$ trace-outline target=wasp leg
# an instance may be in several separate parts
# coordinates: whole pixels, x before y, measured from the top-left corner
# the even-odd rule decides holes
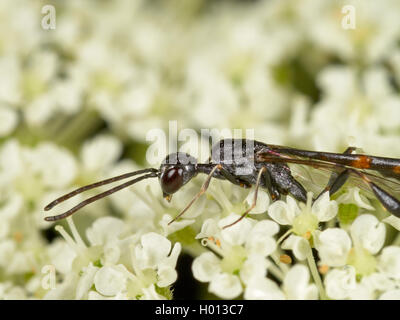
[[[266,165],[271,177],[272,182],[274,186],[276,186],[280,194],[285,194],[285,195],[289,193],[296,199],[305,203],[307,202],[307,193],[303,186],[294,178],[291,174],[290,168],[285,164],[271,163],[266,164]]]
[[[293,180],[291,181],[290,186],[288,190],[291,195],[296,199],[305,203],[307,202],[307,192],[303,186],[296,180],[292,177]]]
[[[277,187],[272,180],[271,175],[267,169],[263,175],[265,185],[272,200],[274,202],[280,199],[281,198],[281,194],[278,189]]]
[[[336,192],[342,187],[349,177],[350,172],[346,169],[339,173],[335,172],[332,172],[327,185],[314,200],[315,201],[322,196],[325,192],[329,191],[329,195],[331,196]],[[356,147],[349,147],[342,153],[345,154],[350,154],[356,150]]]
[[[350,154],[354,152],[357,148],[358,147],[349,147],[342,153],[345,154]]]
[[[227,228],[237,223],[247,216],[247,215],[251,210],[255,208],[257,202],[258,192],[260,184],[261,179],[263,175],[267,170],[265,167],[262,167],[259,172],[257,178],[257,180],[255,186],[255,190],[254,195],[253,202],[249,208],[241,215],[241,217],[232,223],[223,227],[223,229]]]
[[[360,176],[363,180],[364,182],[368,184],[377,198],[381,203],[385,209],[389,211],[392,214],[400,218],[400,201],[395,198],[384,190],[371,181],[367,176],[360,172],[355,170],[351,170]]]
[[[175,218],[171,220],[168,224],[169,225],[183,215],[190,207],[201,195],[205,193],[208,188],[209,185],[214,173],[217,169],[221,170],[222,169],[222,165],[220,164],[218,164],[211,170],[203,184],[200,190],[193,198],[189,203]]]

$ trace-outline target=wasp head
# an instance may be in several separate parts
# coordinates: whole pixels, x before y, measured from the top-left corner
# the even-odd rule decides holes
[[[188,154],[182,152],[178,152],[169,154],[161,164],[159,171],[159,179],[161,187],[163,192],[163,196],[169,201],[171,200],[173,194],[176,192],[184,185],[188,182],[196,175],[197,171],[196,172],[197,159]]]

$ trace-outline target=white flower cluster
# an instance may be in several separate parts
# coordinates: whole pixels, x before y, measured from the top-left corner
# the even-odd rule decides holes
[[[136,235],[130,235],[126,232],[125,223],[121,220],[110,217],[104,217],[95,221],[91,227],[85,232],[91,246],[86,246],[76,229],[71,219],[69,223],[74,237],[73,239],[61,226],[56,227],[66,241],[67,245],[58,243],[57,250],[53,249],[51,253],[50,260],[64,276],[64,281],[45,295],[43,299],[163,299],[170,298],[169,286],[176,281],[177,275],[175,268],[181,247],[177,242],[171,250],[171,241],[159,234],[152,232],[146,233],[138,239]],[[64,249],[61,254],[60,249]]]
[[[389,215],[362,185],[346,184],[336,195],[323,194],[314,202],[313,198],[325,185],[330,173],[292,165],[292,173],[309,191],[307,204],[300,203],[288,195],[273,203],[265,191],[259,189],[257,205],[248,216],[228,228],[223,228],[236,221],[251,204],[255,194],[226,182],[212,180],[207,192],[178,221],[168,224],[199,190],[204,177],[199,175],[175,194],[170,204],[163,200],[158,179],[149,179],[84,208],[71,218],[55,223],[44,222],[44,206],[57,197],[80,186],[147,166],[144,160],[147,132],[153,128],[168,130],[169,120],[177,120],[179,128],[254,129],[256,140],[313,150],[342,152],[351,144],[367,154],[400,158],[400,48],[400,2],[396,0],[369,1],[339,0],[179,1],[120,0],[116,1],[72,0],[54,3],[57,21],[55,30],[42,30],[41,2],[25,0],[1,0],[0,9],[0,299],[172,299],[177,278],[177,262],[181,251],[193,257],[192,272],[198,286],[205,282],[212,297],[228,299],[400,299],[400,218]],[[51,213],[63,212],[84,199],[108,189],[104,186],[59,204]],[[355,7],[356,29],[343,29],[344,5]],[[394,196],[400,197],[400,182],[390,184]]]

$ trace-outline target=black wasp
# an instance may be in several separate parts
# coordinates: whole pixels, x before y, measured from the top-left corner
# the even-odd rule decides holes
[[[367,187],[391,214],[400,217],[400,201],[386,190],[400,190],[400,159],[354,154],[356,148],[350,147],[343,153],[334,153],[310,151],[275,145],[265,144],[254,140],[238,139],[222,139],[212,147],[209,163],[198,163],[195,158],[186,153],[179,152],[168,155],[161,165],[159,169],[150,168],[128,173],[88,185],[75,190],[53,201],[45,207],[46,212],[58,204],[80,193],[94,188],[138,175],[140,176],[97,195],[83,201],[69,210],[59,215],[46,217],[45,221],[54,221],[68,217],[83,207],[91,203],[145,179],[152,178],[158,178],[165,198],[170,202],[171,196],[200,172],[208,175],[200,190],[188,204],[170,223],[182,216],[199,197],[206,192],[212,178],[222,179],[245,188],[255,187],[254,198],[252,204],[234,224],[246,216],[256,205],[259,186],[266,189],[273,201],[280,199],[281,195],[290,194],[299,201],[306,202],[307,198],[307,192],[300,182],[294,178],[288,164],[294,164],[308,166],[329,172],[329,181],[318,196],[329,190],[330,196],[336,192],[349,180],[355,181],[361,186]]]

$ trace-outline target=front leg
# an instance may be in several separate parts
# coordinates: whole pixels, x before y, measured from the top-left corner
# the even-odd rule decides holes
[[[277,187],[272,180],[270,172],[267,170],[265,170],[264,174],[263,172],[264,183],[273,202],[274,202],[280,199],[281,198],[281,194],[278,189]]]
[[[257,200],[259,187],[260,185],[261,179],[264,174],[267,170],[267,168],[266,167],[262,167],[258,173],[256,182],[255,187],[255,189],[253,201],[251,205],[237,220],[230,224],[223,227],[223,229],[225,229],[232,226],[240,221],[249,214],[250,211],[256,207]]]

